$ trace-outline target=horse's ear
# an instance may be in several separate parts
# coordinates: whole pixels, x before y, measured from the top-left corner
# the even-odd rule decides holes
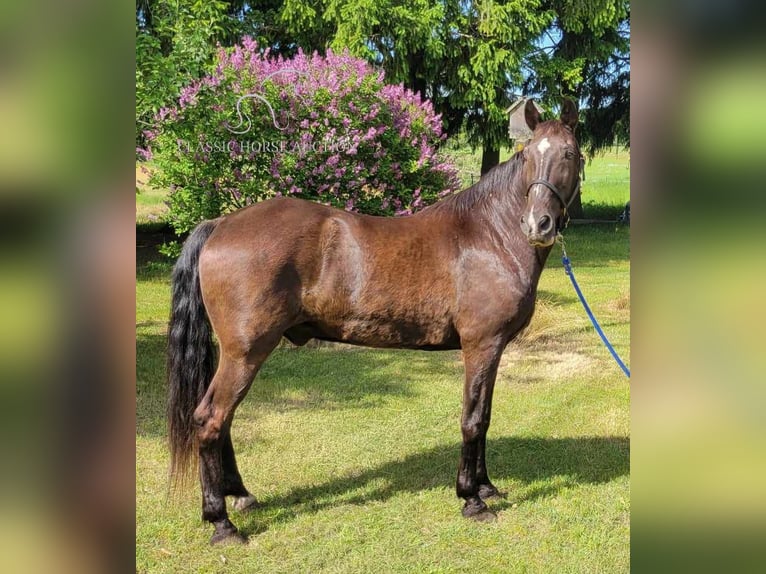
[[[536,106],[533,100],[529,99],[526,103],[525,108],[525,118],[527,125],[531,131],[534,131],[539,122],[541,118]]]
[[[577,126],[579,121],[578,111],[574,102],[566,98],[563,102],[560,120],[563,124],[569,127],[573,132]]]

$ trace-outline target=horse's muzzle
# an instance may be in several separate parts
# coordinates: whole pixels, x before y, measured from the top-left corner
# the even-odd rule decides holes
[[[546,214],[536,219],[527,219],[522,216],[521,223],[522,231],[524,232],[530,244],[537,247],[546,247],[552,245],[555,241],[556,231],[553,218]]]

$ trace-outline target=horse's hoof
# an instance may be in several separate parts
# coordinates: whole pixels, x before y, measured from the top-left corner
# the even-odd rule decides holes
[[[492,500],[506,499],[506,494],[501,492],[493,485],[482,485],[479,489],[479,496],[483,501]]]
[[[244,544],[247,542],[247,538],[238,531],[230,521],[226,520],[222,525],[216,525],[215,531],[210,540],[210,545],[235,544]]]
[[[232,505],[235,510],[239,512],[247,512],[255,509],[259,504],[256,498],[251,495],[240,497],[236,497]]]
[[[488,506],[481,501],[477,502],[467,502],[462,510],[462,514],[465,518],[469,518],[478,522],[492,522],[496,520],[497,516]]]

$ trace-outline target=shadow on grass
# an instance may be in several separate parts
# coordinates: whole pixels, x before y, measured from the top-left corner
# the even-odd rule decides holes
[[[150,279],[169,278],[175,260],[159,253],[159,247],[164,243],[179,239],[167,224],[150,224],[144,225],[136,224],[136,273],[137,279]]]
[[[585,218],[589,218],[610,221],[615,221],[623,212],[625,208],[625,204],[614,204],[590,201],[583,204],[583,210]]]
[[[591,224],[587,225],[571,225],[563,232],[567,251],[576,273],[578,268],[589,267],[603,267],[616,263],[627,262],[630,258],[630,228],[623,224]],[[560,246],[555,245],[546,263],[546,268],[562,267]]]
[[[487,449],[490,475],[497,483],[508,479],[523,482],[521,489],[517,487],[504,500],[490,504],[494,510],[502,510],[511,506],[555,494],[563,489],[583,484],[606,483],[629,473],[629,441],[627,437],[612,436],[608,437],[551,438],[537,437],[512,437],[488,438]],[[286,495],[262,500],[260,506],[248,514],[235,517],[245,535],[262,533],[273,524],[293,520],[301,515],[313,513],[336,506],[384,501],[402,492],[416,493],[420,491],[454,484],[460,449],[460,444],[444,445],[388,463],[362,473],[331,480],[316,486],[296,489]],[[456,501],[456,510],[460,503]]]
[[[349,347],[315,349],[284,347],[274,351],[261,368],[241,408],[248,408],[252,405],[281,412],[298,409],[330,410],[373,407],[389,396],[412,396],[412,383],[422,378],[447,377],[454,378],[457,386],[462,379],[462,369],[456,352],[428,353],[413,351],[377,350]],[[137,359],[137,431],[140,436],[155,437],[165,435],[165,357],[166,339],[164,335],[138,333],[136,341]]]

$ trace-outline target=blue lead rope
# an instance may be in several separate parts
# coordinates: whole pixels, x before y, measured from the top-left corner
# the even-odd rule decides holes
[[[620,358],[604,333],[586,301],[583,294],[578,285],[571,267],[571,263],[567,255],[562,243],[562,247],[563,253],[562,258],[562,262],[566,273],[569,277],[576,292],[582,304],[594,327],[607,348],[617,363],[628,378],[630,378],[630,371]]]

